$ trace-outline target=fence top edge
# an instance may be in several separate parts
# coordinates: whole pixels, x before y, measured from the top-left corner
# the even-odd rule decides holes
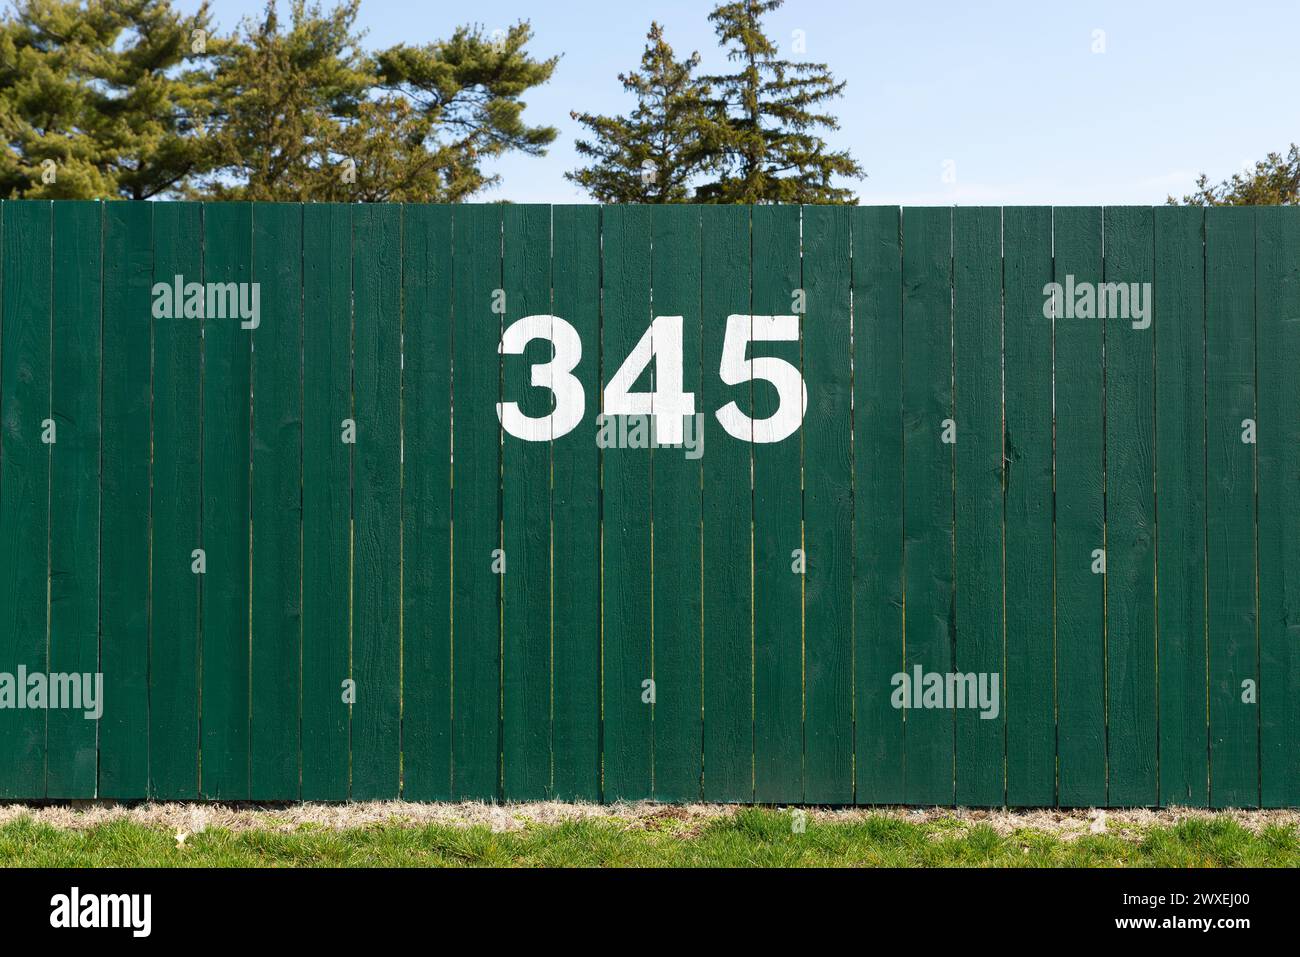
[[[1236,211],[1238,215],[1249,210],[1300,210],[1300,205],[1274,204],[1211,207],[1174,204],[1139,204],[1127,203],[1105,204],[979,204],[973,205],[951,204],[726,204],[682,203],[678,204],[523,203],[503,202],[473,203],[418,203],[396,202],[364,203],[227,200],[187,200],[153,199],[146,200],[104,199],[43,199],[11,198],[0,200],[0,205],[58,205],[95,204],[109,206],[142,204],[176,206],[322,207],[345,208],[432,208],[445,209],[490,207],[543,209],[625,209],[652,210],[660,207],[697,209],[738,208],[750,210],[768,208],[870,210],[874,211],[941,210],[959,211],[1022,210],[1203,210]]]

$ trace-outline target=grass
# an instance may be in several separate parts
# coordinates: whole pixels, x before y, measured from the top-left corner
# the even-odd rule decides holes
[[[383,824],[340,830],[301,824],[290,830],[210,828],[179,843],[171,830],[120,819],[80,829],[62,829],[24,817],[0,825],[0,865],[36,867],[131,866],[158,867],[438,867],[442,866],[539,867],[891,867],[1300,866],[1300,837],[1294,824],[1271,824],[1254,831],[1227,817],[1185,820],[1068,839],[1039,830],[1024,829],[1001,835],[987,824],[941,819],[915,823],[881,815],[846,821],[807,820],[805,832],[795,834],[790,813],[768,809],[740,809],[734,814],[696,823],[666,814],[631,823],[609,818],[526,825],[522,830],[494,832],[485,826]]]

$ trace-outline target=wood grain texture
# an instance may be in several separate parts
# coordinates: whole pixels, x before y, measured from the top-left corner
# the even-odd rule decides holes
[[[193,572],[194,550],[201,548],[202,464],[201,427],[202,321],[175,314],[153,320],[153,443],[151,601],[153,627],[149,667],[150,733],[150,795],[163,800],[197,799],[199,791],[200,653],[200,603],[204,576]],[[154,241],[153,282],[173,287],[179,275],[184,283],[203,282],[203,207],[199,204],[159,204],[154,211]]]
[[[103,673],[104,715],[95,723],[74,708],[0,707],[0,797],[184,800],[546,799],[965,805],[1289,807],[1300,803],[1300,686],[1291,505],[1300,477],[1300,391],[1291,372],[1300,338],[1300,215],[1291,209],[454,206],[3,202],[0,212],[0,671]],[[605,447],[596,439],[608,384],[659,316],[682,317],[682,386],[703,425],[702,446]],[[545,418],[556,395],[532,374],[556,353],[543,334],[503,357],[503,328],[527,316],[558,317],[578,332],[583,416],[569,432],[527,440],[502,431],[499,402]],[[776,367],[800,375],[809,403],[793,432],[773,443],[727,433],[717,413],[729,405],[762,423],[786,401],[766,376]],[[898,701],[919,668],[963,689],[998,676],[996,716],[976,701]],[[630,390],[659,403],[676,340],[662,341]],[[173,314],[155,309],[155,283],[171,293],[177,277],[203,286]],[[232,308],[259,287],[257,329]],[[725,343],[730,318],[755,341]],[[774,315],[799,338],[770,339]]]
[[[956,803],[965,806],[1001,806],[1005,792],[1004,750],[1005,720],[1001,706],[1003,561],[1003,418],[1002,395],[1001,210],[996,208],[958,208],[953,212],[954,405],[958,439],[955,449],[955,556],[956,630],[955,670],[962,675],[974,674],[992,694],[992,675],[998,675],[996,710],[970,706],[956,711]]]
[[[301,794],[304,800],[342,800],[348,797],[351,709],[345,700],[345,682],[351,679],[351,513],[353,446],[342,441],[345,421],[352,418],[352,206],[311,203],[303,208],[303,604],[302,611]]]
[[[1154,346],[1148,319],[1136,316],[1137,296],[1152,288],[1154,261],[1153,221],[1151,208],[1108,207],[1105,214],[1106,344],[1106,587],[1107,643],[1108,803],[1118,806],[1152,806],[1157,800],[1157,738],[1154,533]],[[1129,290],[1129,315],[1116,315],[1113,306]]]
[[[296,204],[268,204],[255,206],[253,218],[253,281],[259,285],[261,313],[257,328],[249,331],[253,341],[252,534],[251,699],[251,790],[253,797],[270,799],[298,790],[300,771],[300,692],[302,644],[302,480],[303,206]]]
[[[651,450],[652,470],[654,668],[656,685],[654,713],[654,797],[660,801],[683,802],[700,800],[702,794],[703,704],[702,697],[701,460],[686,448],[666,447]],[[701,277],[702,257],[700,210],[692,205],[656,206],[651,213],[652,264],[651,273],[654,316],[682,316],[683,390],[695,397],[697,411],[701,393]],[[693,421],[683,423],[683,438],[695,435]]]
[[[853,629],[852,548],[853,542],[852,391],[850,213],[849,208],[804,206],[803,211],[803,251],[802,284],[808,309],[803,318],[803,375],[809,398],[804,431],[804,545],[808,561],[805,582],[805,700],[806,704],[804,800],[811,803],[850,804],[853,799],[852,738],[853,714]]]
[[[564,317],[578,332],[584,349],[575,373],[583,389],[585,414],[579,427],[552,442],[553,662],[552,748],[554,769],[552,795],[561,800],[598,800],[601,794],[600,633],[600,450],[594,439],[600,380],[600,208],[588,206],[557,206],[552,209],[552,293],[554,314]]]
[[[764,803],[799,802],[803,793],[803,697],[802,592],[804,575],[795,569],[796,550],[802,550],[801,428],[800,432],[774,443],[754,442],[754,698],[755,800]],[[792,315],[801,284],[800,209],[792,206],[756,206],[752,213],[752,314],[763,316]],[[776,415],[780,398],[771,383],[757,379],[752,383],[753,418],[756,423]],[[777,356],[799,369],[800,342],[779,341],[752,343],[749,356]]]
[[[1050,806],[1056,801],[1054,668],[1056,664],[1052,620],[1053,478],[1052,443],[1052,344],[1049,324],[1043,317],[1044,286],[1052,281],[1051,239],[1052,211],[1044,208],[1008,207],[1004,209],[1004,345],[1006,422],[1005,627],[1003,691],[1007,728],[1007,803],[1012,806]]]
[[[351,798],[358,800],[396,798],[400,787],[401,668],[400,578],[392,569],[400,567],[401,383],[401,206],[389,204],[364,205],[353,213],[354,307],[354,404],[357,433],[354,480],[353,673],[358,687],[353,713]]]
[[[1113,326],[1097,316],[1095,293],[1103,279],[1103,210],[1099,207],[1058,207],[1053,210],[1054,278],[1062,293],[1053,318],[1041,317],[1041,330],[1051,329],[1054,340],[1055,394],[1055,640],[1058,665],[1056,675],[1060,805],[1070,807],[1091,807],[1105,805],[1107,784],[1106,685],[1106,568],[1101,553],[1107,546],[1105,524],[1105,412],[1103,356],[1104,336]]]
[[[106,559],[101,566],[100,669],[103,674],[104,713],[99,722],[99,798],[137,798],[147,793],[149,776],[149,729],[148,668],[150,629],[150,410],[152,391],[150,360],[151,290],[153,249],[152,204],[112,203],[104,205],[103,244],[105,263],[103,297],[101,508],[100,548]],[[246,577],[247,552],[245,523],[243,562]],[[4,478],[0,475],[0,502],[4,499]],[[247,618],[247,594],[243,597],[244,622]]]
[[[752,510],[751,445],[729,436],[720,425],[715,412],[733,400],[745,415],[752,414],[751,386],[729,387],[719,377],[727,316],[751,314],[750,267],[750,207],[709,206],[701,209],[702,261],[702,404],[704,439],[702,506],[703,532],[704,737],[703,786],[705,800],[736,802],[753,800],[753,779]]]
[[[503,749],[505,797],[509,800],[538,800],[548,796],[551,780],[551,596],[550,441],[528,441],[506,434],[503,443],[503,537],[508,566],[503,581]],[[503,264],[506,328],[522,317],[551,313],[551,212],[549,206],[511,204],[503,210]],[[531,386],[533,364],[549,362],[554,351],[548,342],[533,340],[522,354],[502,357],[503,398],[516,403],[524,415],[540,419],[551,412],[555,401],[548,389]]]
[[[608,801],[645,799],[652,795],[652,702],[647,694],[653,676],[651,570],[652,552],[649,501],[652,494],[650,455],[645,448],[606,448],[603,457],[602,632],[603,636],[604,796]],[[642,206],[606,207],[602,219],[603,276],[601,346],[604,383],[610,380],[645,333],[651,319],[650,208]],[[635,389],[649,391],[649,374],[643,373]]]
[[[468,800],[492,800],[500,797],[501,714],[500,710],[501,650],[501,581],[493,569],[494,551],[501,549],[500,506],[501,432],[495,409],[501,393],[499,344],[502,324],[500,314],[493,311],[494,291],[501,288],[501,206],[457,207],[453,219],[455,249],[453,295],[453,384],[455,411],[453,426],[453,551],[452,578],[453,798]]]
[[[1247,700],[1245,681],[1258,685],[1255,511],[1255,444],[1248,443],[1248,421],[1255,421],[1255,241],[1256,209],[1243,207],[1206,210],[1206,256],[1207,520],[1211,805],[1215,807],[1249,807],[1259,804],[1259,704]]]
[[[1258,530],[1260,543],[1260,803],[1266,807],[1291,807],[1300,803],[1300,706],[1300,575],[1292,564],[1300,535],[1295,505],[1300,472],[1300,386],[1295,373],[1295,356],[1300,355],[1300,215],[1294,206],[1258,210],[1256,279],[1258,391],[1260,418]]]
[[[1300,478],[1300,381],[1295,374],[1295,357],[1300,356],[1300,214],[1293,206],[1258,210],[1256,292],[1259,425],[1258,481],[1261,804],[1266,807],[1291,807],[1300,804],[1300,627],[1300,572],[1294,566],[1295,542],[1300,541],[1300,517],[1295,506]]]
[[[905,675],[914,679],[915,672],[947,674],[953,672],[955,645],[953,577],[954,542],[953,445],[942,440],[953,415],[952,390],[951,210],[908,208],[903,209],[903,280],[904,521]],[[928,706],[913,695],[906,708],[904,797],[909,803],[950,804],[954,801],[955,712],[948,706]]]
[[[447,800],[451,794],[451,401],[451,320],[453,268],[452,207],[423,205],[404,208],[403,243],[403,290],[404,308],[402,390],[403,447],[402,452],[403,795],[408,800]]]
[[[202,607],[201,796],[211,799],[247,800],[250,796],[250,668],[250,520],[251,346],[249,334],[235,317],[204,318],[203,403],[203,544],[206,560]],[[204,209],[205,283],[250,283],[252,260],[252,205],[245,203],[207,204]]]
[[[48,608],[51,445],[42,439],[51,406],[51,364],[52,204],[47,201],[13,201],[4,203],[2,214],[3,311],[0,315],[0,553],[0,669],[20,680],[23,674],[48,672]],[[14,707],[0,708],[0,795],[11,797],[44,795],[46,788],[47,710]],[[114,680],[123,688],[135,689],[134,677],[143,674],[147,635],[147,581],[133,576],[132,601],[114,605],[119,614],[131,610],[130,656],[118,657],[128,636],[114,646]],[[114,734],[110,736],[112,769],[124,774],[111,783],[126,788],[143,787],[148,749]],[[143,423],[131,423],[144,437],[143,497],[147,511],[147,386]],[[146,302],[141,320],[147,381],[148,310]],[[139,530],[147,555],[147,518]],[[125,708],[123,718],[139,713]]]
[[[58,441],[51,450],[49,668],[52,673],[95,674],[98,670],[99,641],[100,403],[102,287],[102,205],[97,202],[64,202],[53,205],[53,273],[59,280],[52,290],[51,416],[57,428]],[[52,798],[89,798],[95,795],[97,756],[95,721],[85,719],[87,709],[52,709],[47,722],[46,796]],[[178,656],[190,696],[175,709],[175,723],[184,730],[186,744],[177,748],[189,797],[195,794],[197,762],[197,707],[194,693],[197,606],[190,605],[189,662]],[[188,412],[192,436],[197,434],[197,407],[193,397],[181,407]],[[192,535],[197,523],[197,501],[190,496]],[[197,388],[197,360],[191,369],[193,387]],[[185,582],[198,595],[192,575]]]
[[[902,250],[900,210],[896,207],[857,208],[852,214],[854,311],[854,563],[855,693],[855,797],[858,804],[894,804],[903,802],[904,748],[903,709],[894,707],[892,677],[904,668],[902,559],[903,555]]]
[[[1204,807],[1208,801],[1207,631],[1206,622],[1205,296],[1204,209],[1162,206],[1154,212],[1156,296],[1154,301],[1156,444],[1157,622],[1159,701],[1159,796],[1162,804]]]

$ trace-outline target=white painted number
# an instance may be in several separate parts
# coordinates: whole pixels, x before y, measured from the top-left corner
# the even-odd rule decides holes
[[[763,444],[779,442],[799,430],[807,405],[807,391],[799,370],[786,360],[775,357],[747,358],[750,342],[773,341],[797,341],[799,337],[798,317],[794,315],[774,316],[730,315],[727,322],[720,366],[720,377],[726,385],[738,385],[751,380],[766,380],[775,387],[779,398],[778,408],[769,418],[754,420],[744,414],[734,401],[716,411],[718,420],[728,434],[740,440]]]
[[[757,379],[774,385],[779,401],[777,410],[767,418],[754,420],[744,414],[734,400],[715,413],[726,433],[739,440],[759,444],[778,443],[797,432],[806,412],[808,396],[799,368],[784,359],[768,356],[748,357],[750,343],[799,340],[799,320],[797,315],[755,316],[737,314],[728,317],[719,372],[723,384],[737,386]],[[608,415],[653,416],[657,442],[667,445],[683,442],[683,418],[696,414],[695,394],[684,391],[683,358],[683,317],[657,316],[604,389],[604,412]],[[573,326],[559,316],[537,315],[520,318],[504,331],[498,350],[501,354],[520,355],[535,338],[551,341],[555,352],[550,362],[532,365],[530,385],[551,390],[556,403],[548,416],[526,416],[515,401],[497,402],[497,415],[505,432],[525,441],[549,441],[569,433],[581,423],[585,409],[585,395],[580,381],[573,374],[582,357],[582,341]],[[635,382],[654,361],[653,391],[632,392]]]
[[[656,439],[660,443],[669,445],[680,444],[683,439],[683,417],[695,415],[695,394],[683,392],[683,318],[679,316],[660,316],[655,318],[641,339],[605,387],[604,394],[604,415],[653,415]],[[652,360],[655,362],[654,391],[649,393],[629,391]]]
[[[581,423],[585,408],[585,396],[580,381],[572,374],[582,358],[582,342],[575,328],[564,319],[549,315],[533,315],[516,320],[503,334],[499,347],[500,354],[522,355],[527,344],[535,339],[549,339],[555,348],[551,362],[532,365],[530,385],[549,389],[555,397],[555,406],[548,416],[532,417],[525,415],[514,401],[497,402],[497,413],[503,429],[512,436],[528,441],[546,441],[566,435]]]

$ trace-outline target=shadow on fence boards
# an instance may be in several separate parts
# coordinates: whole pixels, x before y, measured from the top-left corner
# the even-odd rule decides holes
[[[1300,209],[450,206],[5,202],[0,210],[0,796],[15,798],[620,800],[1026,806],[1300,806]]]

